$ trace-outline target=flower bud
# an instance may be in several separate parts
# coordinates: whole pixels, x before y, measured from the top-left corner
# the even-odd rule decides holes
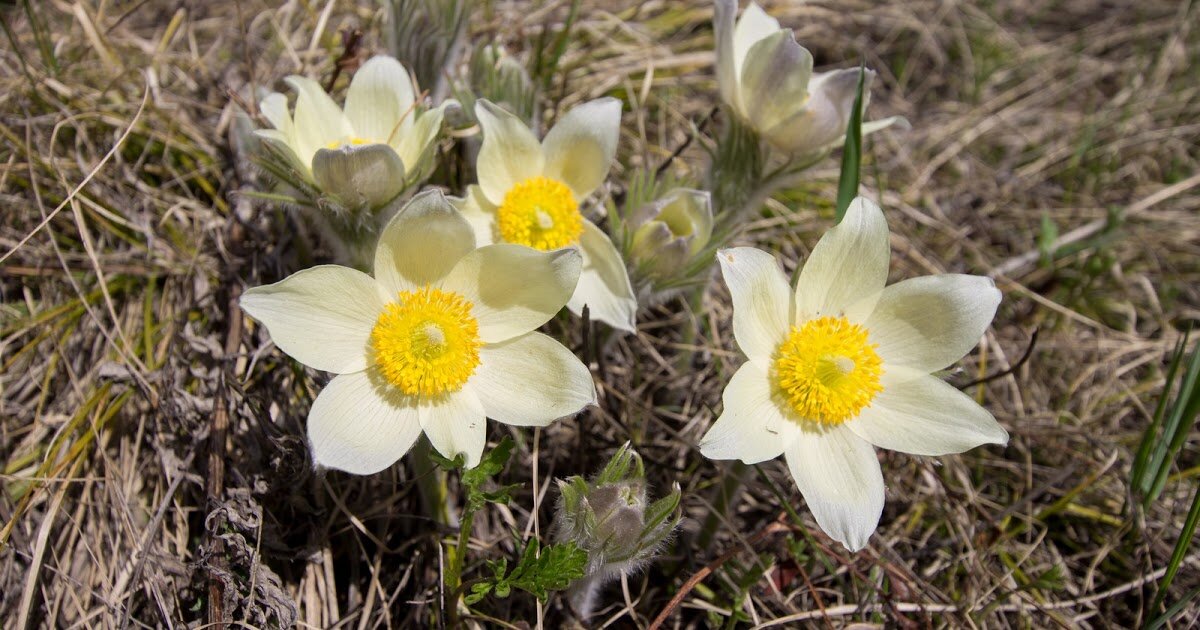
[[[590,482],[578,476],[558,481],[561,494],[555,518],[554,535],[560,543],[572,542],[589,554],[585,576],[572,586],[569,598],[580,616],[586,618],[592,609],[596,595],[605,581],[633,572],[651,559],[666,541],[680,521],[679,507],[681,491],[677,483],[670,494],[654,502],[648,502],[643,464],[639,455],[627,443],[617,451],[601,472]]]
[[[659,199],[645,205],[634,212],[632,223],[634,227],[630,254],[641,276],[654,280],[679,278],[689,261],[709,244],[713,228],[713,214],[710,194],[705,191],[682,188],[672,190]]]

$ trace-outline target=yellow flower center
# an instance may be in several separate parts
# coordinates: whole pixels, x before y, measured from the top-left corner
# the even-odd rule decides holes
[[[775,354],[773,377],[777,390],[799,417],[827,425],[838,425],[854,417],[883,389],[879,382],[882,371],[881,361],[875,349],[878,345],[869,343],[867,331],[861,326],[850,322],[844,317],[823,317],[805,322],[801,327],[793,326],[787,339],[780,344]]]
[[[528,179],[515,185],[506,194],[497,211],[497,227],[500,235],[504,241],[523,245],[545,251],[557,249],[578,242],[583,230],[583,219],[573,194],[565,184],[557,180],[540,176]]]
[[[371,140],[360,137],[355,136],[346,138],[329,142],[325,147],[329,149],[337,149],[347,145],[358,146],[369,144],[379,144]]]
[[[371,344],[376,362],[386,380],[410,396],[432,397],[459,390],[480,364],[479,351],[481,346],[476,319],[471,314],[472,303],[457,294],[426,286],[420,290],[400,292],[397,301],[387,305],[371,332]]]

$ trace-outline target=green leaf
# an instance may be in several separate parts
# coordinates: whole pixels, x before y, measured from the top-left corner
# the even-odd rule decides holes
[[[860,68],[855,99],[852,108],[843,149],[841,169],[838,188],[836,221],[840,223],[853,199],[858,195],[862,150],[862,130],[863,96],[865,76],[865,66],[860,64]]]
[[[497,597],[506,598],[514,588],[534,594],[539,600],[547,600],[550,591],[566,589],[574,580],[583,577],[588,558],[587,553],[572,543],[541,547],[536,539],[530,539],[522,553],[521,560],[506,577],[502,573],[504,564],[492,567],[502,569],[488,580],[489,588]],[[478,585],[471,590],[480,590]]]
[[[1170,586],[1186,556],[1193,539],[1200,517],[1200,484],[1197,484],[1190,509],[1167,567],[1167,570],[1161,581],[1151,610],[1157,610],[1164,600]],[[1194,597],[1194,594],[1186,598]]]

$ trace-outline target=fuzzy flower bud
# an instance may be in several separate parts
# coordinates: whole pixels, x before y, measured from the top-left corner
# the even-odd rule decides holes
[[[676,188],[662,197],[643,206],[633,213],[634,230],[632,238],[631,255],[640,275],[655,280],[663,280],[676,278],[682,275],[688,262],[709,244],[713,228],[713,215],[711,199],[708,192],[694,189]]]
[[[585,575],[572,586],[569,595],[572,605],[581,618],[589,617],[601,586],[607,581],[633,572],[650,560],[664,544],[680,521],[679,507],[681,492],[677,483],[670,494],[653,502],[648,502],[643,462],[640,457],[627,443],[619,449],[602,471],[590,482],[578,476],[558,481],[561,494],[555,518],[554,535],[560,543],[572,542],[589,554]]]

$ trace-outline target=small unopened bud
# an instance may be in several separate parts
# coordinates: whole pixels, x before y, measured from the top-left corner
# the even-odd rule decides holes
[[[633,215],[634,232],[632,238],[631,255],[640,275],[653,281],[678,279],[684,272],[689,262],[709,244],[713,228],[713,214],[709,192],[693,189],[675,188],[662,197],[639,208]]]
[[[680,521],[679,507],[681,492],[677,483],[668,495],[653,502],[648,502],[643,462],[640,457],[627,443],[619,449],[602,471],[590,481],[578,476],[558,481],[561,494],[555,518],[554,535],[560,543],[572,542],[589,555],[584,577],[573,584],[568,594],[572,605],[582,619],[590,616],[597,594],[605,582],[636,571],[653,557],[668,539]]]

